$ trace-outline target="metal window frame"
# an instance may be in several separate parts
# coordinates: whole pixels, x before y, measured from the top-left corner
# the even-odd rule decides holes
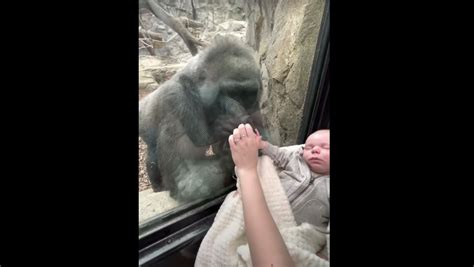
[[[202,239],[210,227],[219,208],[223,202],[227,194],[231,191],[235,189],[235,186],[226,189],[227,192],[222,194],[216,198],[210,198],[181,206],[164,214],[150,224],[143,227],[148,228],[139,238],[139,265],[144,267],[151,266],[173,253],[180,250],[187,245],[198,239]]]

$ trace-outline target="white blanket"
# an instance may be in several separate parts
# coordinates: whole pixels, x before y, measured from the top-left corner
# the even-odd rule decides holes
[[[279,179],[277,171],[271,159],[267,156],[259,157],[258,172],[266,201],[273,218],[283,238],[295,265],[296,266],[329,266],[329,262],[317,256],[315,253],[324,247],[329,249],[329,246],[324,246],[329,239],[329,235],[323,234],[310,224],[304,223],[299,226],[297,226],[288,201]],[[245,229],[242,204],[240,196],[236,191],[229,193],[219,210],[211,227],[201,243],[195,262],[195,266],[201,267],[228,266],[252,266],[249,248],[245,233]],[[239,186],[239,182],[237,182],[237,189]]]

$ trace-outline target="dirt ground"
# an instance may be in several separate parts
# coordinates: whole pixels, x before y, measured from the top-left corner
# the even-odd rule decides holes
[[[150,184],[146,170],[146,166],[145,162],[146,158],[147,148],[146,144],[139,137],[139,192],[147,189],[151,188],[151,184]]]

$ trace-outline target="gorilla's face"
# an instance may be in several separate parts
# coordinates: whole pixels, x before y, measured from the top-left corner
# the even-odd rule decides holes
[[[197,90],[203,106],[207,108],[214,104],[220,95],[229,97],[237,101],[248,111],[256,108],[258,93],[260,89],[260,71],[251,57],[230,55],[225,55],[220,58],[210,62],[198,63],[199,67],[195,67],[198,72],[198,76],[197,83],[193,85]]]
[[[199,95],[202,102],[205,107],[208,107],[212,105],[215,101],[219,93],[218,83],[212,82],[208,79],[200,86],[198,88]]]
[[[242,81],[238,80],[232,81],[221,87],[221,93],[226,95],[237,101],[248,111],[255,109],[257,106],[257,100],[259,88],[259,83],[257,79],[252,79],[250,78]]]

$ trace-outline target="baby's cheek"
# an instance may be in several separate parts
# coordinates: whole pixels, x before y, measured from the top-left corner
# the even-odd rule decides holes
[[[330,157],[330,152],[328,151],[326,152],[325,153],[325,158],[329,159]]]

